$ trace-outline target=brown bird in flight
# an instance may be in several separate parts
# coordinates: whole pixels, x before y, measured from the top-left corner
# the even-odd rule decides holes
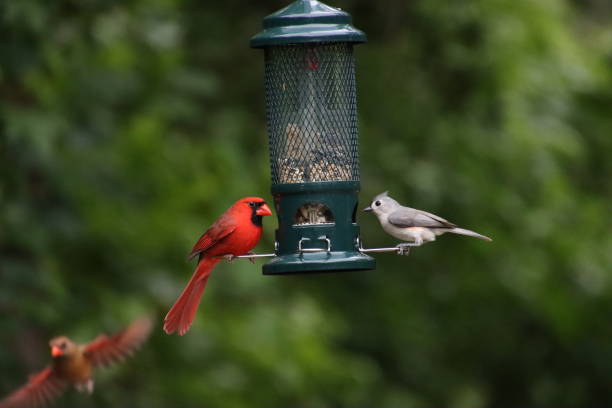
[[[4,399],[0,401],[0,408],[42,407],[50,403],[62,394],[69,385],[73,385],[80,391],[93,392],[94,383],[92,375],[94,369],[100,366],[106,366],[119,361],[130,355],[148,338],[153,326],[152,318],[144,317],[135,321],[123,330],[109,337],[103,334],[88,344],[81,345],[75,343],[65,336],[53,338],[49,343],[51,351],[52,363],[46,368],[38,373],[31,375],[28,383],[20,388]]]

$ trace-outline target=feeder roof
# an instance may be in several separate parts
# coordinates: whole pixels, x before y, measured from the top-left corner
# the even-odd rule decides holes
[[[264,18],[263,23],[263,31],[251,38],[250,45],[254,48],[264,48],[269,46],[305,43],[334,42],[344,42],[361,43],[366,41],[366,35],[351,25],[351,15],[337,8],[331,7],[316,0],[296,0],[288,6]]]

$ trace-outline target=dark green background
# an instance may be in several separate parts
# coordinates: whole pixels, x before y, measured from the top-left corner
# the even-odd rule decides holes
[[[194,326],[184,338],[162,334],[161,319],[195,268],[184,257],[203,230],[238,197],[258,194],[271,201],[263,92],[263,55],[247,46],[249,38],[260,30],[261,18],[287,4],[281,1],[109,0],[5,0],[0,2],[0,395],[7,394],[48,362],[47,338],[62,332],[81,342],[119,328],[143,313],[153,313],[159,322],[151,341],[129,363],[97,373],[97,389],[91,397],[69,390],[58,406],[211,407],[314,407],[347,406],[414,407],[602,407],[612,400],[612,6],[607,1],[531,0],[338,0],[332,4],[353,13],[355,26],[368,33],[369,43],[356,47],[361,136],[362,206],[384,189],[405,204],[431,211],[494,238],[493,244],[460,236],[444,236],[404,257],[381,253],[377,271],[319,276],[265,277],[249,262],[221,263],[211,280]],[[397,241],[382,233],[374,215],[358,214],[366,246],[391,246]],[[276,220],[269,217],[258,252],[271,251]]]

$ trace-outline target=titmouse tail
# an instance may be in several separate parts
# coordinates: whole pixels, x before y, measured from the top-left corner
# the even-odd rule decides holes
[[[492,239],[486,236],[480,234],[473,231],[461,228],[453,228],[448,230],[448,232],[449,232],[462,235],[470,236],[481,239],[487,241],[492,241]]]

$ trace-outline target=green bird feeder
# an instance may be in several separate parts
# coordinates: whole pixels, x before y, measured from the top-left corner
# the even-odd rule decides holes
[[[281,10],[263,19],[264,30],[251,39],[251,47],[265,49],[265,83],[272,185],[271,189],[274,199],[279,224],[276,234],[275,258],[263,266],[263,274],[285,274],[330,272],[375,269],[375,259],[360,252],[359,227],[356,222],[357,201],[360,188],[355,71],[353,45],[365,42],[365,34],[351,26],[351,15],[315,0],[298,0]]]

